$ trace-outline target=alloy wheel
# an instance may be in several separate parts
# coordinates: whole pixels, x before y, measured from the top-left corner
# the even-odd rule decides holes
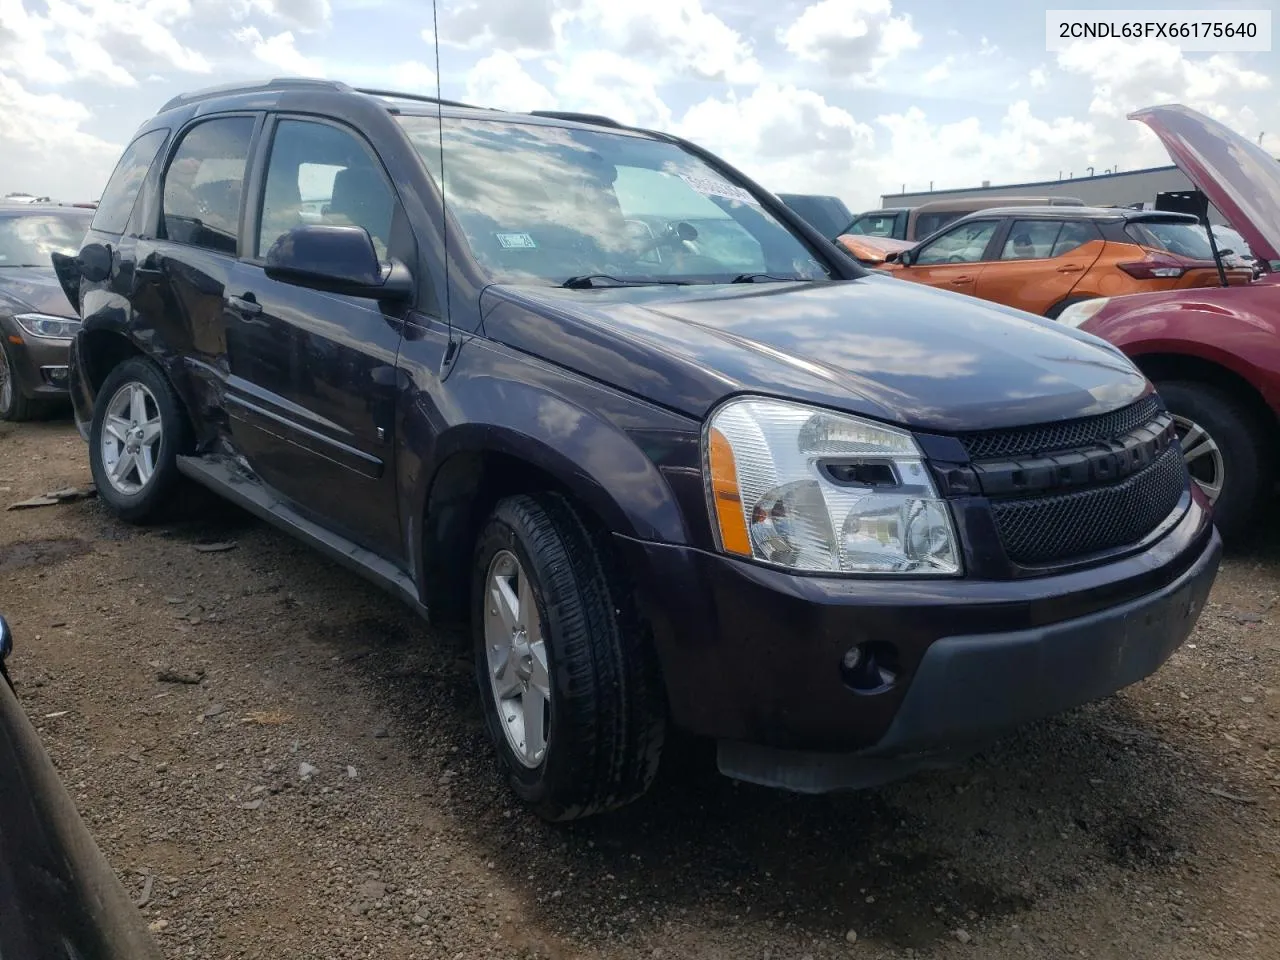
[[[545,758],[549,737],[551,694],[545,639],[530,581],[515,553],[502,549],[492,558],[486,575],[484,632],[488,672],[494,701],[510,748],[520,762],[528,768],[536,768]]]
[[[109,400],[102,425],[100,444],[101,459],[108,480],[115,490],[127,496],[136,495],[149,483],[157,468],[163,435],[163,429],[159,406],[153,393],[139,381],[131,381],[122,385]]]
[[[1223,455],[1217,443],[1205,429],[1185,416],[1174,415],[1175,426],[1183,451],[1184,460],[1191,475],[1211,503],[1215,503],[1222,491],[1225,473]]]
[[[0,412],[8,412],[13,403],[14,391],[13,377],[10,369],[6,352],[0,348]]]

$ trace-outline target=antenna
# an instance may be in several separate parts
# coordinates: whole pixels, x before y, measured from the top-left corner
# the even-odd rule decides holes
[[[440,166],[441,227],[444,262],[444,306],[448,335],[448,340],[444,357],[442,361],[441,377],[446,375],[455,357],[458,343],[454,340],[451,316],[451,292],[449,247],[448,243],[449,231],[447,217],[445,164],[445,154],[443,142],[443,120],[442,85],[440,62],[437,0],[432,0],[433,20],[433,35],[437,92],[436,105],[438,129],[438,143]]]

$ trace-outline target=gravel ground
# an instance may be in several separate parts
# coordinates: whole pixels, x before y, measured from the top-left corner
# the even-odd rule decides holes
[[[95,500],[0,514],[0,606],[18,635],[13,671],[20,695],[101,847],[134,895],[167,956],[208,958],[796,958],[1273,958],[1280,955],[1280,690],[1280,543],[1227,561],[1196,634],[1155,677],[1107,701],[1010,736],[962,768],[860,793],[810,799],[734,784],[693,751],[643,801],[618,815],[565,826],[543,825],[510,802],[485,743],[464,641],[432,630],[376,589],[232,507],[209,513],[198,522],[141,530],[114,521]],[[70,424],[0,425],[0,505],[89,480],[84,448]]]

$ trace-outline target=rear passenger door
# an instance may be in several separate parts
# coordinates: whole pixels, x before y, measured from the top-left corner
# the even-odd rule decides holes
[[[268,278],[262,264],[273,243],[292,228],[309,223],[358,225],[370,233],[380,257],[416,263],[415,241],[392,185],[372,148],[351,128],[316,118],[281,116],[271,119],[263,136],[264,150],[254,175],[253,202],[245,235],[246,251],[227,290],[227,401],[232,439],[258,476],[302,512],[358,544],[391,560],[403,559],[394,459],[395,435],[396,363],[406,306],[307,288]]]
[[[912,251],[911,265],[898,272],[900,277],[935,287],[973,295],[984,264],[991,241],[1001,221],[995,218],[962,223],[931,239]]]
[[[170,372],[198,409],[197,423],[222,415],[222,383],[225,376],[224,298],[226,285],[235,268],[242,217],[244,181],[252,144],[262,118],[257,114],[237,114],[201,119],[182,130],[168,154],[161,181],[161,208],[153,234],[138,237],[134,251],[130,282],[137,335],[150,338],[171,365]]]
[[[1102,238],[1096,226],[1088,220],[1077,221],[1028,219],[1013,221],[1000,238],[998,260],[991,263],[980,276],[976,288],[977,296],[1040,315],[1045,315],[1068,296],[1102,251]]]

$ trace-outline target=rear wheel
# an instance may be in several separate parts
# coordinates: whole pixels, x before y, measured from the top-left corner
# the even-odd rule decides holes
[[[1165,381],[1156,386],[1174,418],[1189,473],[1214,506],[1214,520],[1223,536],[1228,540],[1241,539],[1249,532],[1274,484],[1274,462],[1268,451],[1268,432],[1254,411],[1231,394],[1211,385],[1193,381]]]
[[[540,815],[549,820],[570,820],[619,807],[644,794],[656,774],[665,732],[665,705],[652,644],[643,623],[635,614],[633,596],[614,567],[611,551],[587,526],[568,502],[553,494],[515,496],[499,503],[478,539],[473,566],[473,625],[476,671],[487,727],[512,789]]]
[[[132,357],[113,369],[98,392],[90,432],[90,467],[99,495],[121,519],[140,524],[160,518],[169,509],[174,491],[181,479],[175,458],[191,449],[191,429],[176,393],[162,371],[146,358]]]

